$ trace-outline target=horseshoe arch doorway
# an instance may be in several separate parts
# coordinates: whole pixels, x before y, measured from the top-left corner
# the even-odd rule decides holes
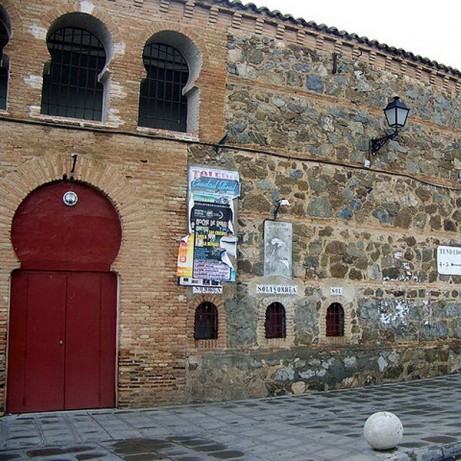
[[[117,278],[110,268],[118,253],[121,242],[121,226],[119,216],[112,204],[101,192],[83,183],[63,181],[44,185],[30,193],[20,205],[15,213],[11,230],[12,243],[22,267],[12,273],[8,348],[7,411],[13,413],[111,407],[115,406],[116,360]]]

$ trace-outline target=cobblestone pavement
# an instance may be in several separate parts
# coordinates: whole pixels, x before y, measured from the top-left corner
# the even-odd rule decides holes
[[[133,461],[156,460],[191,461],[220,460],[265,461],[364,461],[370,460],[423,461],[455,460],[461,453],[461,374],[412,382],[257,400],[202,404],[135,410],[94,410],[8,415],[0,418],[0,461],[30,459],[53,460],[126,460]],[[377,411],[391,411],[400,418],[404,427],[404,437],[398,448],[387,452],[378,452],[371,449],[363,438],[363,427],[367,417]]]

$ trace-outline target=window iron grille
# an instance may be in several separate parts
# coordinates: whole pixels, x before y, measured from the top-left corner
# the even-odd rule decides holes
[[[326,336],[344,336],[344,311],[340,303],[333,303],[327,308],[326,319]]]
[[[103,84],[98,81],[98,77],[106,65],[106,54],[102,42],[94,35],[88,31],[80,28],[66,27],[53,32],[46,41],[51,57],[51,63],[49,69],[49,73],[44,75],[43,84],[41,112],[44,114],[92,120],[102,120],[104,88]]]
[[[217,339],[218,335],[218,315],[216,306],[212,303],[208,302],[202,302],[196,309],[195,316],[194,333],[194,337],[196,340]]]
[[[189,71],[187,63],[179,51],[169,45],[156,43],[150,43],[145,46],[143,54],[143,60],[148,76],[141,82],[139,106],[139,126],[185,132],[187,128],[187,98],[182,94],[189,77]]]
[[[9,39],[7,30],[5,24],[0,20],[0,109],[6,109],[7,103],[8,76],[8,67],[6,61],[3,56],[3,49],[7,44]]]
[[[265,335],[267,339],[276,338],[286,338],[286,319],[285,308],[281,303],[275,302],[268,306],[266,310],[265,323]]]

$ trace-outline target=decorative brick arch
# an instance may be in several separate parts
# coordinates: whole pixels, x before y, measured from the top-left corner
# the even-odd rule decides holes
[[[136,200],[137,195],[125,177],[120,173],[118,169],[109,164],[104,163],[87,155],[79,155],[77,161],[75,180],[83,182],[93,186],[109,198],[119,214],[123,230],[124,243],[114,264],[115,269],[122,258],[127,246],[135,240],[134,234],[135,230],[145,218],[144,212],[139,213],[140,208],[146,208]],[[54,154],[32,159],[25,163],[13,173],[9,174],[3,181],[0,190],[0,233],[4,233],[2,241],[8,241],[13,217],[18,207],[26,196],[41,185],[62,179],[64,174],[68,175],[72,167],[72,158],[70,153],[64,154]],[[12,247],[3,261],[10,271],[20,266]],[[129,216],[136,211],[136,217]]]
[[[203,131],[210,132],[204,127],[207,110],[201,103],[207,99],[207,88],[216,87],[216,81],[210,82],[210,73],[206,71],[213,65],[206,42],[197,34],[189,28],[176,24],[166,22],[153,25],[147,25],[140,35],[135,48],[129,52],[137,58],[132,61],[135,65],[132,77],[140,83],[148,76],[143,61],[143,51],[146,44],[150,39],[158,35],[166,35],[161,41],[176,48],[183,56],[189,65],[189,80],[183,89],[183,93],[187,98],[187,132],[196,135]],[[208,78],[203,78],[203,75],[208,75]]]
[[[351,305],[339,296],[331,296],[324,301],[319,311],[319,342],[322,344],[346,344],[351,342],[352,336]],[[344,334],[341,336],[326,336],[327,327],[326,316],[327,316],[328,308],[335,303],[340,305],[344,312]]]
[[[163,32],[171,32],[180,34],[191,40],[200,52],[202,63],[202,69],[210,67],[210,53],[207,44],[200,35],[197,34],[194,30],[176,23],[166,22],[162,22],[162,23],[151,25],[140,30],[139,39],[136,47],[132,51],[134,56],[138,56],[138,65],[136,69],[136,74],[133,75],[139,79],[139,80],[146,77],[146,71],[142,59],[144,47],[147,41],[152,37]],[[200,74],[195,82],[200,82]]]
[[[17,30],[21,29],[22,32],[24,26],[22,20],[20,13],[16,6],[12,4],[10,0],[2,0],[1,6],[5,11],[8,16],[11,26],[11,38],[16,31]],[[8,43],[5,49],[7,49]]]
[[[200,295],[198,296],[192,296],[189,300],[189,308],[187,314],[187,327],[186,325],[187,343],[191,349],[200,350],[205,350],[218,348],[221,349],[226,347],[226,319],[224,305],[222,297],[211,295]],[[217,339],[198,340],[194,340],[195,313],[198,306],[205,302],[211,303],[216,307],[218,315],[218,335]]]
[[[69,4],[63,4],[47,12],[47,14],[42,17],[40,25],[47,30],[48,30],[52,23],[56,20],[65,15],[73,13],[86,13],[101,21],[106,27],[110,33],[114,44],[123,42],[122,36],[118,28],[110,16],[95,5],[91,10],[83,10],[80,8],[76,8]]]
[[[296,299],[280,296],[270,296],[259,299],[257,304],[258,312],[257,335],[257,341],[259,346],[273,348],[284,348],[291,347],[294,343],[294,316],[296,304]],[[274,303],[279,303],[285,308],[286,336],[282,338],[266,338],[265,333],[266,312],[269,305]]]

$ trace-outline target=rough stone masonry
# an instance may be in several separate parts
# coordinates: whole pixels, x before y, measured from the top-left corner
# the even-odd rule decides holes
[[[458,137],[461,129],[460,72],[400,50],[268,10],[222,0],[102,0],[98,1],[2,0],[0,18],[8,37],[1,66],[9,65],[7,107],[0,110],[0,406],[4,409],[9,355],[10,285],[13,272],[21,268],[10,235],[14,214],[24,198],[42,185],[61,180],[72,166],[72,154],[78,155],[74,179],[99,190],[116,208],[122,227],[122,247],[111,269],[118,277],[116,365],[117,407],[131,407],[288,394],[421,378],[459,371],[461,367],[461,275],[441,275],[437,266],[437,249],[441,246],[459,248],[461,144]],[[177,285],[176,264],[180,239],[187,233],[187,171],[190,164],[239,172],[241,195],[236,203],[237,283],[224,283],[223,294],[194,294],[192,288]],[[100,78],[104,85],[104,115],[101,122],[45,115],[40,112],[43,78],[49,68],[48,34],[58,24],[71,26],[81,22],[100,38],[107,50],[108,61]],[[187,56],[191,77],[185,89],[188,99],[188,127],[185,133],[137,126],[140,84],[147,74],[142,59],[144,46],[153,39],[166,41]],[[279,208],[278,221],[292,224],[292,278],[264,274],[264,222],[274,219],[274,208],[283,197],[291,205]],[[369,141],[387,131],[382,109],[397,95],[411,108],[407,126],[375,156],[369,154]],[[194,313],[201,302],[213,303],[218,313],[217,339],[194,340]],[[284,305],[286,336],[266,338],[266,308],[273,303]],[[342,335],[327,336],[326,316],[330,305],[340,305],[344,312]],[[290,286],[285,292],[258,291],[258,286]]]

